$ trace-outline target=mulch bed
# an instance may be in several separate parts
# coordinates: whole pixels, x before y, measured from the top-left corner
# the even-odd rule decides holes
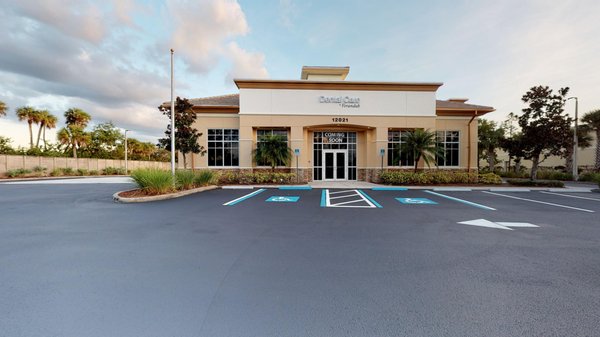
[[[135,189],[135,190],[124,191],[119,193],[119,197],[130,198],[142,197],[158,195],[156,194],[149,194],[139,189]]]

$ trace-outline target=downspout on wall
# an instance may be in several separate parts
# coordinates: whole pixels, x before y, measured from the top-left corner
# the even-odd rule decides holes
[[[468,173],[471,173],[471,157],[472,159],[471,150],[471,137],[472,139],[471,130],[471,124],[476,117],[478,117],[478,111],[476,110],[474,114],[468,123],[468,158],[467,169]]]

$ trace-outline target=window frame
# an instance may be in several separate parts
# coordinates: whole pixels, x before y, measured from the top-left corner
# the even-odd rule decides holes
[[[401,134],[406,133],[413,131],[409,129],[388,129],[388,134],[387,149],[386,147],[387,154],[386,159],[387,167],[396,168],[410,168],[414,167],[415,162],[411,155],[407,153],[406,155],[412,160],[412,163],[407,163],[407,165],[393,165],[393,158],[390,157],[394,154],[390,152],[395,148],[389,146],[392,144],[397,144],[400,148],[404,142],[402,141],[403,135]],[[399,132],[398,137],[399,141],[390,141],[390,132]],[[402,164],[402,156],[399,161],[399,164]],[[389,163],[391,158],[392,164]]]
[[[286,143],[290,148],[290,142],[289,137],[290,131],[286,128],[279,128],[275,127],[273,128],[262,128],[256,129],[256,148],[258,148],[260,142],[260,138],[259,131],[270,131],[270,135],[273,135],[273,131],[281,131],[285,132]],[[270,168],[270,166],[268,165],[261,165],[257,162],[256,162],[254,167],[259,168]],[[278,165],[274,167],[277,168],[289,168],[290,166],[288,165]],[[291,166],[291,161],[290,160],[290,164]]]
[[[231,128],[209,128],[207,131],[207,154],[208,152],[207,165],[210,168],[232,168],[239,167],[239,143],[240,145],[239,129]],[[220,150],[222,165],[211,165],[211,150]],[[230,151],[230,157],[231,165],[226,165],[225,154],[226,149]],[[233,157],[234,149],[236,153],[237,164],[233,164]],[[217,135],[215,131],[220,131],[220,139],[210,139]],[[210,148],[212,143],[216,144],[220,144],[220,146]],[[226,139],[227,136],[233,138],[234,136],[238,139]],[[226,131],[230,131],[230,135],[226,135]],[[232,131],[236,131],[236,135],[232,134]],[[215,161],[217,161],[217,157],[215,154]],[[216,134],[211,134],[212,131]],[[231,145],[235,144],[235,146]]]
[[[461,153],[461,130],[436,130],[436,142],[437,146],[441,146],[445,156],[443,165],[440,164],[438,160],[441,159],[436,155],[436,165],[440,168],[460,168],[461,158],[460,159]],[[447,152],[449,150],[451,151],[456,150],[457,154],[456,158],[457,160],[457,165],[447,165],[448,159]],[[455,132],[457,135],[457,141],[447,141],[448,133],[450,132]],[[456,144],[456,148],[448,149],[447,144]],[[441,137],[444,141],[439,141],[440,137],[439,134],[443,132],[443,137]]]

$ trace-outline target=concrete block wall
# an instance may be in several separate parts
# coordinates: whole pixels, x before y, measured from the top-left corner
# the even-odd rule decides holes
[[[23,156],[11,155],[0,155],[0,175],[4,175],[7,171],[19,169],[27,169],[31,170],[37,166],[45,168],[49,172],[56,168],[71,168],[75,170],[80,169],[100,171],[106,167],[125,168],[125,160],[120,160],[89,158],[80,158],[76,159],[72,158],[56,157]],[[166,162],[146,161],[136,161],[128,160],[128,166],[129,170],[140,168],[158,168],[167,170],[170,169],[170,163]]]

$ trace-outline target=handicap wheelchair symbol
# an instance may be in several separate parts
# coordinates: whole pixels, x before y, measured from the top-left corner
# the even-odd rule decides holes
[[[396,198],[396,200],[397,200],[403,204],[437,204],[437,202],[435,202],[429,199],[425,198]]]
[[[298,201],[300,197],[298,196],[272,196],[265,201],[270,202],[296,202]]]

